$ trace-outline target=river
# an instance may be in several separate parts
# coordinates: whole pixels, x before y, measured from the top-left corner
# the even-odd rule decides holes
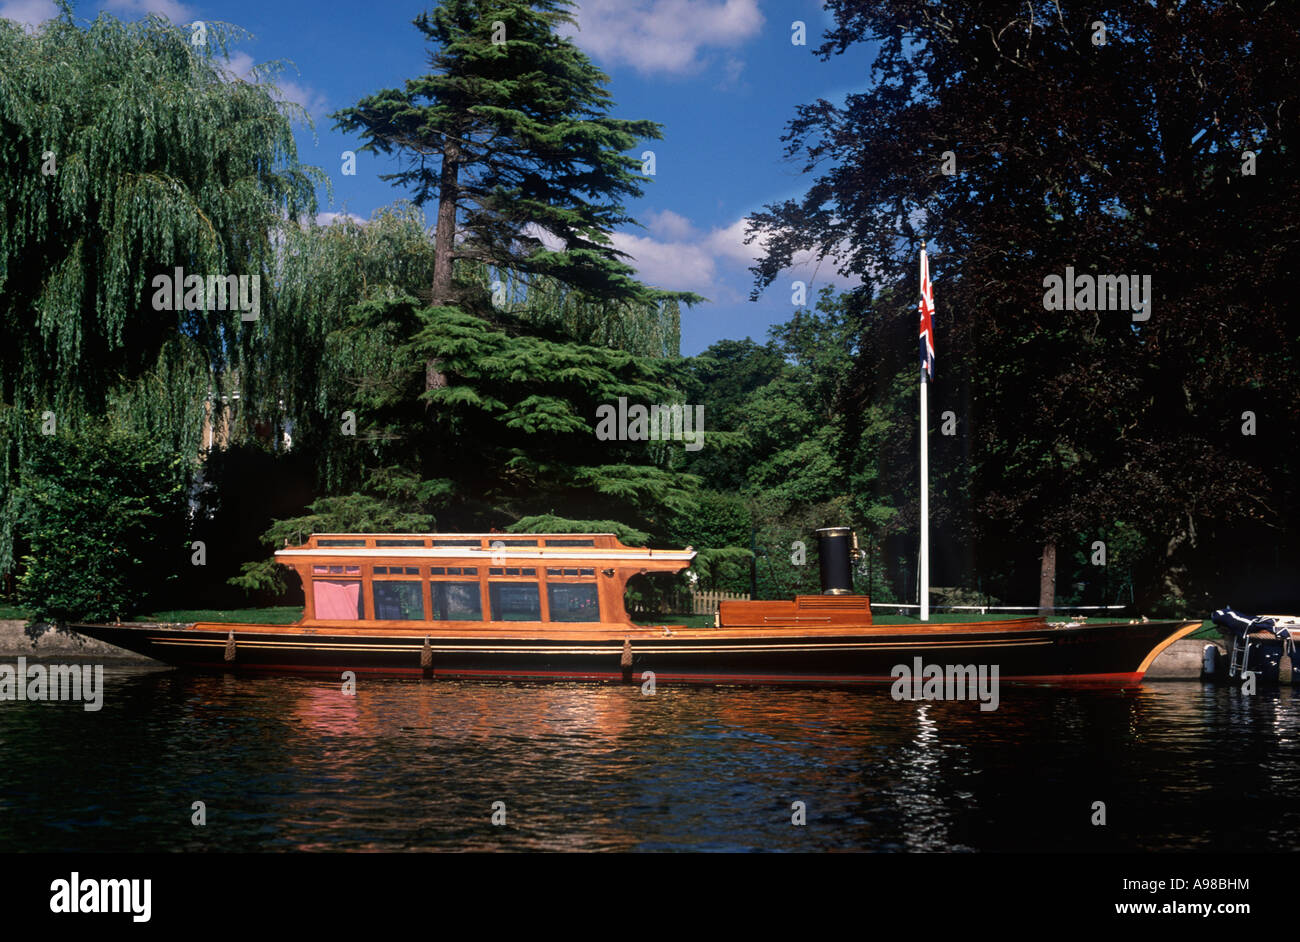
[[[323,678],[192,673],[167,667],[106,666],[103,708],[91,713],[75,702],[0,702],[0,851],[682,850],[1055,851],[1287,850],[1300,825],[1300,760],[1294,687],[1253,694],[1195,682],[1154,682],[1134,691],[1002,687],[998,709],[982,713],[975,702],[895,702],[887,689],[695,688],[662,685],[649,697],[638,686],[362,679],[353,697]]]

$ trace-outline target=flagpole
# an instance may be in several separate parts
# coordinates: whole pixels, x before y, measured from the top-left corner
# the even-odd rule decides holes
[[[928,409],[927,394],[928,382],[922,373],[920,384],[921,437],[920,444],[920,583],[920,621],[929,621],[929,541],[928,518]]]
[[[929,621],[929,540],[928,517],[928,403],[927,391],[928,385],[925,367],[922,366],[920,378],[920,558],[919,566],[920,574],[920,620],[924,622]],[[922,293],[926,291],[926,254],[923,242],[922,253]]]

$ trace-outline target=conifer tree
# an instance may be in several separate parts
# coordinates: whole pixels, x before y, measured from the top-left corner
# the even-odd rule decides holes
[[[548,277],[600,300],[648,301],[660,295],[636,281],[623,253],[613,247],[609,232],[631,222],[622,201],[642,194],[641,160],[625,153],[640,140],[661,138],[660,126],[650,121],[612,118],[606,78],[574,44],[555,31],[573,20],[566,0],[446,0],[413,22],[432,45],[432,71],[397,88],[378,92],[335,115],[339,127],[362,134],[365,150],[399,155],[406,162],[402,171],[384,177],[409,188],[416,204],[436,203],[435,258],[429,297],[433,305],[448,305],[463,299],[455,289],[454,262],[471,260],[504,272]]]

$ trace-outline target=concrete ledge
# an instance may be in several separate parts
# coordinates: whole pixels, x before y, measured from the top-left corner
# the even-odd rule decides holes
[[[1174,679],[1189,679],[1196,680],[1202,678],[1203,651],[1206,644],[1215,644],[1220,649],[1220,656],[1226,658],[1228,650],[1215,639],[1194,639],[1186,638],[1175,642],[1163,651],[1152,664],[1144,678],[1153,680]]]
[[[29,658],[48,657],[79,658],[155,664],[159,663],[155,659],[68,631],[66,632],[47,629],[34,640],[26,631],[26,622],[19,620],[0,620],[0,657],[9,658],[24,656]]]

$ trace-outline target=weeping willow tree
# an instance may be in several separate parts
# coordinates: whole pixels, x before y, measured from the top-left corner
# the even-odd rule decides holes
[[[342,413],[356,410],[359,397],[389,382],[392,346],[399,340],[390,327],[370,332],[356,329],[352,321],[352,309],[360,303],[410,298],[431,280],[434,250],[421,212],[410,203],[401,203],[379,210],[364,224],[346,215],[327,226],[310,222],[285,228],[276,261],[277,316],[269,323],[269,334],[257,367],[266,385],[284,405],[284,418],[291,423],[293,449],[314,455],[319,491],[339,493],[358,486],[365,477],[354,438],[341,434]]]
[[[128,24],[106,15],[79,25],[65,3],[60,16],[32,32],[0,19],[0,190],[0,504],[4,508],[0,545],[0,573],[14,569],[13,485],[39,433],[74,431],[111,413],[117,425],[149,433],[180,454],[198,456],[205,399],[247,362],[257,360],[274,312],[275,233],[284,219],[315,211],[314,184],[320,174],[298,164],[288,108],[267,84],[234,79],[219,68],[239,30],[208,23],[205,43],[194,45],[194,33],[155,17]],[[249,320],[203,289],[170,304],[155,279],[181,268],[186,275],[260,278],[260,320]],[[238,428],[274,407],[258,384],[260,372],[244,371],[250,384]]]

